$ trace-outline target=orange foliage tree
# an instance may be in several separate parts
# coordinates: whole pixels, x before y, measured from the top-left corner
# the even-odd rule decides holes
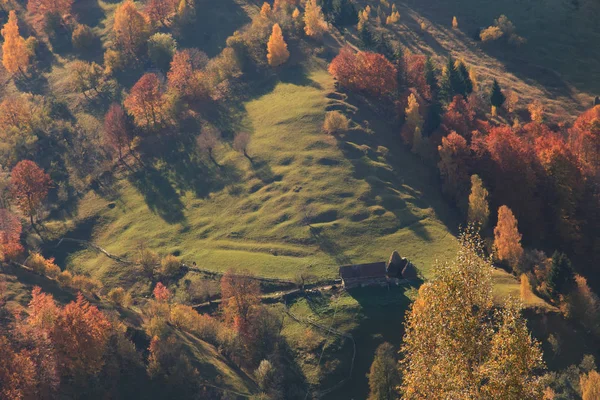
[[[570,138],[574,151],[588,170],[597,172],[600,168],[600,104],[580,115],[575,122],[570,132]]]
[[[23,160],[16,165],[11,172],[11,190],[17,205],[23,213],[29,217],[32,226],[34,226],[34,217],[38,211],[42,203],[46,199],[51,183],[51,178],[35,162],[28,160]]]
[[[41,292],[41,288],[35,287],[32,292],[32,299],[28,307],[29,313],[27,324],[44,332],[49,336],[55,349],[60,373],[63,377],[74,377],[96,375],[102,368],[104,364],[104,356],[111,328],[111,324],[97,307],[91,305],[79,294],[76,301],[70,303],[63,308],[57,306],[52,296]]]
[[[289,58],[290,54],[288,50],[287,45],[283,37],[282,31],[278,23],[273,25],[272,32],[267,44],[267,48],[268,52],[267,56],[268,62],[270,66],[276,67],[285,63]]]
[[[38,383],[36,379],[36,366],[34,362],[31,358],[28,351],[15,351],[12,347],[10,341],[4,336],[0,336],[0,376],[0,398],[7,399],[30,399],[39,398],[37,389]]]
[[[162,91],[160,82],[158,76],[153,73],[145,73],[132,88],[129,94],[124,101],[124,105],[127,110],[133,117],[136,125],[149,129],[166,122],[167,116],[167,100]]]
[[[128,0],[118,6],[115,12],[113,29],[115,33],[116,41],[119,48],[132,57],[137,58],[144,53],[144,48],[150,34],[150,29],[147,17],[137,10],[136,5],[130,0]]]
[[[5,68],[9,73],[13,74],[18,71],[22,74],[24,74],[29,64],[30,55],[26,47],[25,39],[19,35],[18,20],[15,11],[11,10],[9,14],[9,19],[0,32],[5,40],[2,46],[3,52],[2,61]]]
[[[248,271],[243,271],[242,274],[237,274],[235,270],[229,270],[223,276],[221,280],[221,293],[223,301],[221,305],[225,321],[234,326],[238,332],[246,333],[250,325],[250,320],[253,312],[260,303],[260,296],[261,292],[259,283],[249,275]]]
[[[350,90],[358,91],[376,97],[383,97],[390,96],[396,93],[397,89],[397,79],[396,68],[383,55],[369,52],[363,52],[355,53],[348,47],[344,47],[336,57],[332,61],[329,67],[329,72],[336,78],[340,85]]]
[[[505,262],[512,267],[514,271],[518,270],[520,262],[524,252],[521,243],[522,235],[519,233],[517,220],[508,206],[501,206],[498,210],[498,221],[494,231],[494,249],[498,259]]]
[[[23,248],[20,242],[20,237],[22,229],[21,223],[18,218],[6,209],[0,209],[0,261],[13,258],[22,252]]]
[[[147,5],[145,10],[149,17],[150,21],[155,22],[160,22],[164,26],[166,26],[168,21],[175,13],[177,9],[178,3],[176,0],[150,0]]]
[[[169,88],[174,90],[183,97],[189,100],[197,100],[208,96],[208,91],[202,82],[202,69],[206,64],[208,60],[206,55],[199,51],[187,49],[176,52],[171,63],[170,69],[167,75]]]
[[[425,64],[427,59],[424,55],[418,54],[408,53],[404,55],[404,61],[407,83],[418,91],[420,95],[427,99],[431,99],[431,89],[426,80],[425,73]]]
[[[44,16],[51,13],[56,14],[63,16],[71,14],[71,10],[73,2],[73,0],[30,0],[27,5],[28,11],[33,14]]]

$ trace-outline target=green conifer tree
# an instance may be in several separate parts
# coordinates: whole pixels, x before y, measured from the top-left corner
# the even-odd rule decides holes
[[[500,86],[497,81],[498,80],[494,79],[490,95],[490,101],[493,107],[501,107],[505,101],[505,97],[501,90]]]

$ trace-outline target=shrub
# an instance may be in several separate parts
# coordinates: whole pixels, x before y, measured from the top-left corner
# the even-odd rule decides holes
[[[172,255],[169,255],[161,260],[160,274],[167,277],[171,277],[175,275],[179,271],[181,267],[181,263],[178,258]]]
[[[272,366],[271,362],[265,359],[260,362],[259,367],[255,370],[254,374],[257,382],[260,388],[264,391],[270,387],[271,382],[274,371],[273,364]]]
[[[65,270],[64,270],[57,276],[57,280],[61,286],[66,287],[66,286],[70,286],[73,278],[73,276],[69,271]]]
[[[111,290],[108,294],[109,300],[115,304],[125,308],[129,307],[132,303],[132,298],[131,294],[127,292],[121,287],[118,287]]]
[[[47,263],[45,272],[46,276],[52,279],[57,279],[57,278],[62,271],[61,270],[58,266],[51,262]]]
[[[78,24],[74,30],[72,34],[72,43],[75,49],[79,51],[86,51],[90,49],[93,45],[96,39],[96,35],[95,34],[90,27],[84,24]]]
[[[349,128],[349,119],[341,113],[337,111],[331,111],[326,114],[323,126],[323,129],[326,133],[331,134],[341,133],[347,131]]]
[[[81,291],[85,293],[92,294],[97,294],[102,286],[101,282],[95,279],[91,278],[81,275],[76,275],[72,278],[70,286]]]
[[[53,267],[59,268],[54,265],[54,258],[49,259],[45,259],[41,254],[37,253],[32,253],[26,262],[26,266],[30,268],[35,272],[41,275],[46,275],[49,266],[53,274],[57,272]],[[60,267],[59,272],[60,274]]]
[[[149,57],[153,63],[155,65],[163,71],[167,71],[177,49],[177,44],[172,35],[164,33],[156,33],[148,39],[148,53]]]
[[[147,275],[152,276],[155,268],[159,265],[160,261],[159,256],[154,252],[142,246],[138,251],[138,253],[135,259],[135,264],[141,266],[144,271]]]

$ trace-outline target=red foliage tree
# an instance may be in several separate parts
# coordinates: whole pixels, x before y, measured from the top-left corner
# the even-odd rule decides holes
[[[29,355],[27,351],[15,351],[6,337],[0,335],[0,398],[5,399],[32,399],[37,398],[37,389],[38,383],[36,379],[36,365]]]
[[[470,188],[470,150],[464,137],[460,136],[456,132],[452,132],[447,136],[442,139],[442,143],[438,148],[440,159],[438,166],[441,175],[443,179],[443,190],[461,209],[466,210],[467,202],[467,198]]]
[[[141,127],[152,128],[165,122],[167,117],[167,100],[162,91],[160,81],[157,75],[153,73],[145,73],[132,88],[129,94],[124,101],[124,106],[134,118],[136,125]]]
[[[36,14],[40,16],[44,16],[50,13],[55,13],[61,16],[63,16],[71,14],[71,8],[74,0],[30,0],[27,5],[28,11],[33,14]]]
[[[155,287],[153,291],[153,295],[157,301],[161,302],[165,302],[169,300],[171,296],[171,293],[167,287],[160,282],[158,282]]]
[[[51,178],[35,162],[28,160],[23,160],[16,165],[11,172],[11,190],[17,205],[23,213],[29,217],[32,226],[34,226],[34,217],[38,211],[42,203],[46,199],[51,183]]]
[[[535,164],[535,156],[532,143],[517,134],[514,130],[507,126],[492,127],[489,133],[484,139],[485,143],[485,151],[482,172],[485,181],[491,183],[492,191],[493,208],[506,205],[513,211],[518,220],[522,222],[522,230],[530,238],[540,239],[544,232],[540,214],[541,204],[539,200],[535,195],[538,182]]]
[[[395,93],[397,89],[397,79],[396,68],[383,55],[370,52],[363,52],[355,53],[348,47],[344,47],[340,52],[332,61],[329,67],[329,71],[338,81],[342,86],[350,90],[358,91],[374,97],[383,97],[391,95]]]
[[[455,131],[462,136],[468,139],[470,138],[475,116],[475,112],[470,108],[462,95],[457,95],[449,105],[443,117],[442,122],[446,130],[449,132]]]
[[[221,280],[221,292],[223,300],[221,304],[225,320],[236,328],[240,333],[247,333],[250,326],[250,321],[252,313],[260,303],[260,288],[259,283],[245,272],[239,275],[233,270],[229,270],[223,276]]]
[[[123,161],[123,153],[125,150],[130,148],[131,138],[128,127],[125,113],[121,106],[115,103],[111,105],[105,117],[104,124],[104,142],[116,152],[120,161]]]
[[[406,76],[408,85],[416,89],[420,95],[427,99],[431,100],[431,89],[426,80],[425,75],[425,67],[426,59],[425,55],[408,53],[404,57],[404,62],[406,70]]]
[[[23,248],[20,242],[20,237],[22,229],[21,223],[18,218],[6,209],[0,209],[0,261],[7,259],[11,259],[22,253]]]
[[[549,206],[547,218],[551,220],[555,235],[560,238],[562,243],[571,245],[573,247],[580,247],[582,243],[582,237],[581,228],[584,223],[578,216],[578,208],[581,204],[585,188],[585,180],[581,170],[578,158],[559,134],[547,132],[547,134],[538,136],[535,140],[535,150],[537,158],[545,173],[546,178],[545,199]]]

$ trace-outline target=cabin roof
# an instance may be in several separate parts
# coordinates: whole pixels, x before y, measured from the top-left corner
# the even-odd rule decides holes
[[[339,272],[342,279],[371,278],[381,278],[386,277],[386,262],[374,262],[376,263],[371,263],[352,265],[341,266],[339,269]]]

